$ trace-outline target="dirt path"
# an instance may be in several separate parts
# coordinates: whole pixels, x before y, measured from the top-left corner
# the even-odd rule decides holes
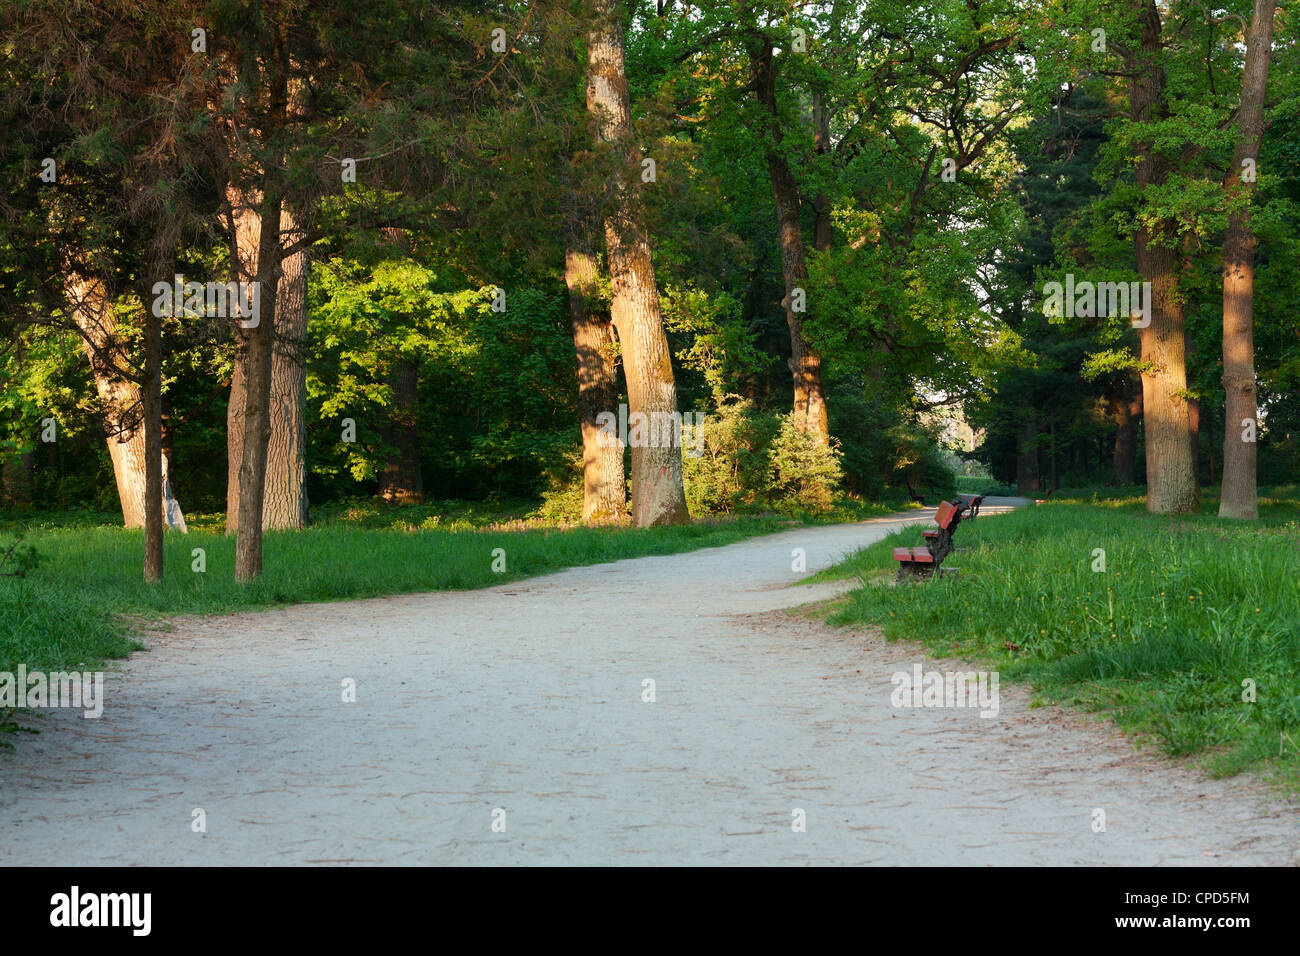
[[[181,621],[107,677],[105,715],[97,721],[50,711],[0,764],[0,864],[293,864],[331,862],[418,864],[769,864],[773,863],[980,864],[1295,864],[1300,809],[1267,800],[1246,778],[1214,782],[1180,766],[1139,755],[1107,725],[1051,708],[1029,710],[1025,691],[1003,684],[998,718],[984,720],[975,709],[895,709],[890,675],[929,662],[914,646],[887,644],[873,634],[835,630],[781,609],[831,596],[846,586],[786,587],[901,524],[885,519],[853,525],[801,529],[720,548],[577,569],[481,591],[422,594]],[[807,573],[790,571],[796,547],[806,551]],[[342,702],[344,679],[356,681],[356,703]],[[206,813],[206,833],[192,831],[194,809]],[[1106,830],[1092,830],[1097,808],[1106,811]],[[642,701],[646,679],[654,680],[655,702]],[[504,833],[492,829],[496,808],[504,810]],[[796,810],[804,811],[806,831],[792,830]]]

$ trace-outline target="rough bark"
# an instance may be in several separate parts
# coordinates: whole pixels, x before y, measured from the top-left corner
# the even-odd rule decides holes
[[[805,301],[808,293],[808,271],[800,220],[800,200],[798,187],[788,163],[780,149],[782,138],[775,96],[775,59],[771,43],[766,41],[755,65],[758,96],[770,116],[770,139],[767,160],[777,218],[778,236],[786,294],[782,301],[791,338],[791,356],[788,363],[792,374],[797,427],[817,435],[824,443],[829,441],[828,419],[821,376],[821,356],[808,342],[804,334],[801,313],[796,311],[795,289],[802,289]],[[822,227],[822,236],[829,242],[829,218]]]
[[[622,346],[630,415],[645,414],[651,422],[669,421],[677,417],[675,384],[668,344],[663,327],[649,239],[642,205],[638,195],[640,162],[632,134],[620,18],[615,0],[592,0],[593,19],[588,34],[587,107],[594,120],[598,142],[608,144],[622,164],[610,210],[605,217],[604,227],[612,290],[611,318]],[[686,522],[690,518],[684,495],[680,440],[633,444],[631,454],[633,522],[639,527]]]
[[[271,430],[269,438],[263,519],[263,529],[290,529],[306,527],[310,522],[305,482],[305,421],[306,385],[304,349],[307,331],[306,295],[309,276],[309,252],[302,248],[283,258],[281,275],[277,283],[271,378]],[[226,534],[237,534],[239,509],[239,474],[243,452],[246,356],[244,339],[237,334],[227,416],[228,473]],[[227,194],[231,210],[232,257],[238,281],[250,281],[258,278],[258,252],[260,241],[259,192],[230,189]],[[301,213],[285,202],[280,218],[281,246],[298,243],[306,226]]]
[[[262,574],[262,550],[263,510],[271,419],[270,410],[273,333],[278,295],[262,295],[259,321],[252,328],[239,330],[245,354],[244,383],[243,445],[239,473],[239,494],[235,564],[235,580],[243,582],[254,580]],[[279,234],[281,200],[278,193],[264,191],[259,211],[260,220],[257,280],[261,289],[276,290],[281,258]]]
[[[280,233],[284,196],[280,156],[272,155],[261,171],[256,211],[259,222],[256,260],[260,313],[255,324],[248,328],[236,323],[245,354],[244,383],[243,447],[240,461],[235,558],[235,579],[243,583],[261,577],[263,561],[262,545],[268,445],[271,427],[270,401],[273,344],[283,252]],[[266,86],[267,104],[260,133],[265,143],[279,143],[288,114],[287,57],[281,47],[266,58],[266,74],[244,78]]]
[[[126,362],[117,334],[116,323],[106,291],[100,282],[69,272],[64,277],[65,292],[72,318],[80,331],[82,348],[90,363],[100,402],[107,444],[122,510],[124,528],[141,528],[145,526],[146,476],[146,452],[143,422],[143,402],[140,388],[113,368]]]
[[[247,356],[245,339],[236,325],[234,336],[235,342],[227,417],[227,500],[226,535],[235,535],[238,530],[239,508],[239,471],[243,456],[244,415],[247,398],[245,383]],[[230,210],[229,232],[231,240],[230,255],[235,281],[255,281],[257,277],[257,252],[260,234],[260,225],[255,206],[260,198],[252,191],[244,191],[232,186],[227,189],[227,200]]]
[[[1255,422],[1257,414],[1253,341],[1253,288],[1256,239],[1251,226],[1249,202],[1255,183],[1241,181],[1242,164],[1245,159],[1257,159],[1263,131],[1263,115],[1276,0],[1254,0],[1251,20],[1248,30],[1237,141],[1224,187],[1232,204],[1223,245],[1223,383],[1225,390],[1225,418],[1222,490],[1219,517],[1252,520],[1258,519],[1256,442],[1243,440],[1244,421]]]
[[[1174,223],[1145,221],[1134,237],[1138,273],[1151,287],[1150,324],[1141,330],[1144,423],[1146,438],[1147,508],[1151,513],[1174,514],[1196,511],[1200,501],[1192,450],[1190,413],[1186,396],[1185,317],[1179,286],[1181,266]],[[1141,24],[1140,62],[1136,63],[1129,89],[1130,115],[1134,122],[1145,126],[1159,122],[1165,115],[1165,73],[1160,61],[1162,46],[1160,13],[1153,0],[1134,0]],[[1137,145],[1136,180],[1143,190],[1164,184],[1172,169],[1170,160],[1140,139]]]
[[[596,416],[604,412],[617,414],[618,393],[614,357],[614,331],[609,315],[600,307],[597,295],[598,277],[597,261],[592,250],[591,230],[571,212],[565,222],[565,278],[569,296],[578,383],[578,405],[583,451],[584,499],[582,517],[583,523],[598,523],[624,520],[626,508],[626,493],[622,442],[606,440],[604,448],[600,440],[601,430]]]
[[[263,527],[267,529],[300,529],[309,525],[309,508],[305,482],[306,379],[305,350],[308,321],[306,305],[310,255],[305,247],[284,257],[277,288],[271,378],[271,419],[263,516]],[[286,202],[283,208],[280,222],[283,244],[287,246],[299,242],[305,233],[302,215]]]

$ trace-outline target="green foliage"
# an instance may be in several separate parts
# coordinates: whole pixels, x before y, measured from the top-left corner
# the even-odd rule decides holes
[[[798,427],[795,412],[782,418],[779,431],[770,445],[766,486],[772,499],[773,506],[778,512],[787,513],[806,511],[816,513],[830,511],[836,490],[842,479],[841,454],[837,442],[824,443],[814,434]]]
[[[768,462],[769,448],[780,426],[778,415],[759,411],[753,402],[728,395],[726,400],[706,417],[699,457],[686,453],[683,458],[684,483],[688,504],[693,515],[722,514],[759,507],[767,502],[767,489],[763,478]]]
[[[27,572],[37,567],[40,562],[40,558],[33,546],[29,544],[23,546],[21,534],[0,555],[0,576],[17,577],[26,577]]]

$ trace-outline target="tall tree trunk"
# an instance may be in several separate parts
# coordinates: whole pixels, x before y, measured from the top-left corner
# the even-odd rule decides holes
[[[90,363],[104,419],[106,439],[122,509],[124,528],[141,528],[145,526],[146,506],[146,448],[141,390],[135,383],[123,377],[113,366],[126,365],[127,360],[117,336],[116,323],[105,287],[98,280],[88,279],[68,269],[64,277],[65,290],[72,317],[81,333],[81,344]]]
[[[227,498],[226,535],[235,535],[238,530],[240,493],[239,473],[243,457],[244,417],[247,395],[246,386],[247,342],[239,327],[234,326],[234,348],[229,401],[227,411]],[[229,232],[231,243],[230,253],[233,277],[238,282],[257,282],[257,251],[259,246],[260,224],[256,207],[260,197],[256,193],[229,186],[226,193],[230,211]]]
[[[1200,501],[1192,452],[1190,414],[1186,397],[1185,316],[1179,288],[1181,260],[1177,248],[1177,234],[1172,222],[1146,223],[1134,235],[1138,273],[1151,287],[1150,324],[1141,330],[1141,354],[1143,365],[1143,418],[1146,436],[1147,510],[1153,513],[1174,514],[1195,511]],[[1160,12],[1153,0],[1134,0],[1141,27],[1140,63],[1135,64],[1129,90],[1131,119],[1141,128],[1163,121],[1166,111]],[[1136,177],[1139,187],[1146,190],[1164,185],[1172,168],[1170,160],[1146,142],[1138,140]]]
[[[1175,251],[1165,246],[1154,246],[1145,229],[1139,235],[1137,254],[1139,273],[1152,285],[1151,324],[1141,330],[1143,373],[1143,416],[1146,440],[1147,506],[1151,513],[1176,514],[1197,510],[1199,497],[1192,452],[1190,408],[1186,397],[1185,320],[1182,303],[1177,299],[1180,263]]]
[[[283,258],[281,277],[277,283],[271,378],[272,386],[270,403],[271,427],[268,449],[263,522],[264,529],[292,529],[306,527],[310,520],[305,481],[305,344],[308,325],[306,303],[310,255],[305,248]],[[237,333],[227,413],[227,535],[238,532],[240,493],[239,474],[243,456],[246,362],[246,339]],[[259,191],[230,189],[226,192],[231,209],[232,260],[238,281],[258,281],[258,251],[260,244]],[[303,216],[286,201],[281,213],[282,246],[299,242],[306,226]]]
[[[164,503],[161,389],[161,316],[155,315],[152,309],[147,309],[144,314],[145,332],[145,363],[142,393],[143,405],[143,428],[145,440],[145,550],[143,566],[143,574],[145,582],[160,582],[163,578],[163,537]]]
[[[281,138],[288,115],[288,56],[278,37],[277,47],[265,60],[265,74],[257,64],[248,64],[255,74],[240,78],[266,87],[267,104],[259,132],[264,144],[274,144],[280,155],[272,155],[262,170],[257,206],[258,234],[256,262],[260,309],[255,325],[237,331],[245,347],[243,441],[239,475],[239,494],[235,556],[235,580],[244,583],[261,577],[263,564],[262,543],[268,443],[271,429],[270,399],[274,333],[278,309],[278,282],[283,261],[280,228],[284,199],[280,166]]]
[[[828,419],[821,377],[821,356],[805,339],[800,311],[795,311],[801,297],[806,305],[808,289],[808,272],[800,219],[800,202],[797,184],[780,147],[782,139],[775,96],[775,60],[772,45],[766,41],[755,63],[757,95],[769,114],[771,142],[766,153],[777,219],[778,235],[786,294],[782,301],[791,337],[791,355],[789,363],[793,379],[795,422],[801,430],[811,432],[824,442],[829,442]],[[829,243],[829,219],[822,228]]]
[[[258,323],[249,329],[240,329],[246,355],[244,380],[245,390],[243,443],[239,475],[239,500],[235,563],[235,579],[242,582],[254,580],[262,574],[262,532],[268,446],[271,428],[270,404],[272,356],[277,294],[265,294],[260,297],[261,307]],[[260,223],[257,260],[259,288],[275,291],[280,269],[281,249],[279,233],[281,198],[278,192],[268,190],[264,187],[259,213]],[[265,178],[269,181],[279,173],[269,171]]]
[[[578,405],[583,451],[584,497],[582,519],[584,523],[599,523],[623,520],[627,511],[622,442],[606,440],[603,448],[597,415],[603,413],[617,414],[618,393],[614,357],[614,332],[608,313],[601,309],[597,295],[598,281],[597,261],[593,251],[592,231],[572,208],[565,217],[565,281],[568,288],[578,380]]]
[[[678,419],[671,357],[662,322],[651,251],[642,205],[638,194],[640,163],[632,134],[620,19],[616,0],[592,0],[593,21],[588,33],[587,107],[596,124],[598,140],[611,146],[621,164],[613,205],[604,222],[612,289],[611,317],[622,346],[630,415],[646,415],[657,440],[649,443],[634,442],[631,452],[633,522],[640,528],[689,521],[683,486],[681,440],[664,440],[665,423]]]
[[[1251,226],[1249,203],[1255,184],[1241,179],[1243,161],[1257,159],[1263,131],[1263,114],[1276,0],[1254,0],[1247,41],[1237,141],[1224,187],[1231,204],[1223,246],[1223,383],[1225,390],[1225,413],[1223,475],[1219,517],[1252,520],[1258,519],[1256,448],[1253,432],[1257,415],[1253,350],[1253,288],[1256,239]]]
[[[310,255],[305,247],[283,258],[282,273],[278,282],[271,375],[271,420],[264,501],[263,524],[264,529],[300,529],[309,525],[309,510],[305,482],[305,422],[306,388],[305,354],[308,320],[306,307]],[[284,202],[280,222],[284,245],[301,242],[305,232],[302,216],[289,202]]]

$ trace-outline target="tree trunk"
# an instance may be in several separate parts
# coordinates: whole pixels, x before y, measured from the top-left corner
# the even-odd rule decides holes
[[[615,0],[593,0],[593,19],[588,35],[587,107],[596,124],[598,141],[610,145],[621,164],[613,204],[604,222],[612,289],[611,317],[622,346],[630,416],[646,415],[653,434],[650,441],[633,443],[631,458],[633,520],[638,528],[689,521],[683,486],[680,435],[666,423],[679,420],[671,358],[662,322],[650,244],[641,203],[635,190],[639,187],[639,156],[632,135],[620,18]]]
[[[583,451],[584,497],[582,519],[585,524],[623,521],[627,510],[622,441],[609,441],[602,447],[597,416],[602,413],[617,414],[618,393],[614,357],[614,334],[609,315],[600,308],[597,295],[598,275],[597,262],[592,249],[591,231],[572,211],[565,220],[565,281],[568,288],[578,380],[578,405]]]
[[[1223,383],[1225,390],[1225,413],[1223,475],[1219,517],[1252,520],[1258,519],[1256,442],[1252,441],[1257,414],[1253,352],[1253,287],[1256,240],[1250,221],[1249,203],[1255,183],[1241,181],[1243,160],[1257,158],[1263,130],[1263,113],[1276,0],[1254,0],[1243,75],[1241,108],[1238,117],[1238,137],[1224,187],[1232,204],[1223,245]]]
[[[1144,228],[1139,235],[1137,254],[1140,275],[1152,284],[1151,325],[1141,330],[1143,370],[1143,415],[1146,439],[1147,507],[1151,513],[1174,514],[1196,511],[1199,499],[1192,451],[1190,410],[1186,395],[1185,338],[1183,304],[1178,300],[1179,264],[1175,251],[1164,246],[1152,246],[1152,239]]]
[[[1149,325],[1141,330],[1141,354],[1143,366],[1143,418],[1146,436],[1147,508],[1151,513],[1174,514],[1196,511],[1200,499],[1192,454],[1190,414],[1186,397],[1185,316],[1179,288],[1180,262],[1175,224],[1145,222],[1134,236],[1138,271],[1144,282],[1150,283]],[[1140,63],[1129,85],[1131,119],[1142,128],[1164,120],[1166,111],[1160,12],[1153,0],[1134,0],[1141,26]],[[1136,177],[1139,187],[1146,190],[1164,185],[1172,168],[1171,161],[1147,142],[1138,139]]]
[[[145,526],[146,478],[146,453],[141,389],[113,368],[127,362],[116,334],[116,323],[106,291],[98,280],[87,279],[69,270],[65,275],[65,290],[73,320],[81,332],[81,344],[90,363],[103,415],[107,445],[113,467],[125,528],[141,528]]]
[[[227,500],[226,535],[235,535],[238,530],[240,495],[239,472],[243,457],[244,417],[247,395],[245,381],[248,356],[246,338],[235,325],[230,395],[227,412]],[[230,211],[229,231],[231,239],[230,251],[233,277],[238,282],[256,281],[260,225],[256,209],[259,197],[251,191],[247,192],[230,186],[226,193]]]
[[[262,574],[263,510],[271,420],[270,410],[272,353],[277,294],[260,296],[261,310],[256,326],[238,331],[246,350],[242,454],[239,473],[239,499],[235,567],[235,580],[243,582],[254,580]],[[257,280],[261,289],[276,290],[281,258],[279,231],[281,200],[279,194],[264,190],[260,210]],[[268,181],[277,174],[267,173]]]
[[[307,326],[306,296],[309,273],[309,254],[305,248],[283,259],[282,274],[277,283],[271,378],[271,429],[268,447],[263,523],[264,529],[290,529],[306,527],[310,522],[305,482],[305,345]],[[226,534],[232,535],[238,532],[240,493],[239,474],[243,456],[246,362],[246,338],[237,334],[227,414],[227,440],[228,450]],[[258,250],[260,245],[259,192],[231,189],[226,193],[231,207],[232,260],[238,281],[258,280]],[[302,215],[286,202],[281,212],[280,225],[284,245],[300,241],[305,227]]]
[[[155,315],[150,308],[145,313],[145,378],[142,391],[143,405],[143,427],[145,442],[145,550],[143,566],[143,574],[145,582],[160,582],[163,578],[163,536],[164,502],[161,396],[161,316]]]
[[[282,275],[278,281],[271,377],[271,422],[264,501],[263,524],[264,529],[300,529],[309,525],[309,509],[305,483],[305,422],[306,388],[305,353],[308,321],[306,304],[310,257],[305,247],[283,258]],[[284,245],[298,243],[304,236],[302,217],[287,201],[283,206],[280,223]]]
[[[808,344],[803,331],[799,299],[806,305],[808,290],[808,271],[801,229],[798,187],[787,161],[779,150],[782,139],[775,97],[775,60],[771,44],[766,42],[756,64],[758,94],[770,117],[771,142],[766,153],[777,219],[778,235],[786,293],[782,301],[791,337],[791,356],[789,363],[793,378],[795,422],[801,430],[813,432],[823,442],[829,442],[828,419],[821,377],[821,356]],[[823,238],[829,243],[829,218],[821,226]]]

